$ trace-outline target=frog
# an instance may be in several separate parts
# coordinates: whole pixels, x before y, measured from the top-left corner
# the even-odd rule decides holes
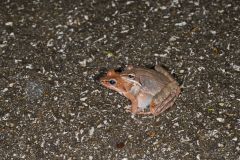
[[[141,67],[135,67],[132,65],[128,65],[125,70],[121,72],[117,72],[114,70],[109,70],[105,76],[100,79],[100,83],[104,86],[115,91],[128,98],[131,102],[131,108],[127,110],[134,114],[151,114],[155,116],[160,114],[172,106],[177,98],[181,92],[180,87],[176,80],[172,77],[170,73],[161,66],[157,65],[152,69]]]

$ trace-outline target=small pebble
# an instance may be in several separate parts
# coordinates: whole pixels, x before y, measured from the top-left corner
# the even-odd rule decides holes
[[[187,24],[184,20],[184,22],[176,23],[175,26],[181,27],[186,25]]]
[[[223,123],[225,122],[225,119],[223,118],[216,118],[217,121]]]
[[[218,104],[223,107],[224,105],[225,104],[221,102],[221,103]]]
[[[6,22],[5,25],[8,26],[13,26],[13,22]]]
[[[184,73],[184,70],[180,70],[179,73]]]

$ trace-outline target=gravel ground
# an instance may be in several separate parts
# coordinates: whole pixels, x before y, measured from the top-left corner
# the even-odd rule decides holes
[[[153,1],[141,0],[137,1],[111,0],[77,0],[73,1],[41,0],[28,1],[18,0],[1,0],[0,5],[0,132],[0,159],[66,159],[70,160],[77,159],[108,159],[125,160],[129,159],[164,160],[187,159],[232,160],[240,159],[240,35],[240,2],[232,0],[169,0]],[[101,68],[115,68],[127,64],[142,66],[160,64],[166,67],[174,76],[181,85],[182,93],[172,108],[157,117],[149,116],[133,116],[123,108],[131,103],[119,94],[101,86],[94,79]]]

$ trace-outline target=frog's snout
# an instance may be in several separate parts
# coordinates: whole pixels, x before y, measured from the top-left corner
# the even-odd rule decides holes
[[[99,83],[101,83],[101,78],[106,75],[107,71],[107,69],[105,68],[100,68],[98,72],[94,77],[94,80]]]

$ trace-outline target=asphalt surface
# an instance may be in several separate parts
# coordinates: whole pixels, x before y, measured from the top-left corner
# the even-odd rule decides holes
[[[224,160],[233,160],[240,159],[240,33],[240,2],[232,0],[196,0],[126,1],[122,0],[108,1],[100,0],[78,1],[36,0],[32,1],[14,0],[1,0],[0,6],[0,159],[25,159],[29,160],[40,159],[91,159],[105,159],[128,160],[132,159],[161,160],[195,159]],[[131,103],[119,94],[103,87],[94,79],[102,68],[115,68],[129,64],[140,66],[146,66],[160,64],[166,67],[174,76],[181,85],[182,93],[172,108],[157,117],[149,116],[133,116],[123,108]]]

